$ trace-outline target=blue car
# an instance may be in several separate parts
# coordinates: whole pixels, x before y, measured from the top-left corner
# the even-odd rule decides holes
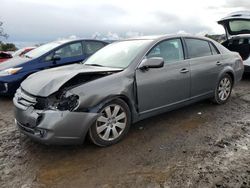
[[[109,43],[104,41],[94,40],[78,39],[76,40],[65,40],[57,41],[45,44],[29,52],[23,56],[19,57],[13,58],[1,64],[0,65],[0,96],[9,96],[13,95],[23,80],[33,73],[46,69],[63,65],[81,62],[90,56],[103,47]]]

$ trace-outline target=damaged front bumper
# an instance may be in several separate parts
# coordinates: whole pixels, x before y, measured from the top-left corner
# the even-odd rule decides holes
[[[90,127],[94,122],[98,115],[97,113],[81,112],[62,111],[52,110],[37,110],[32,106],[26,106],[18,102],[18,97],[14,97],[13,101],[15,106],[15,120],[16,124],[22,133],[26,134],[33,139],[42,143],[49,144],[58,144],[62,145],[75,144],[81,144],[84,140],[87,133]]]

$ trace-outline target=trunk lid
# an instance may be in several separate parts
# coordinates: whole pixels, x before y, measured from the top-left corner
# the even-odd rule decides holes
[[[240,12],[236,12],[232,13],[218,21],[218,24],[221,24],[224,28],[226,32],[227,39],[229,39],[234,36],[237,35],[237,36],[246,34],[250,34],[250,11],[238,11]]]

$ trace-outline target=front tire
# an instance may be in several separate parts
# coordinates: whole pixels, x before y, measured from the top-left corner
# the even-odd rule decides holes
[[[91,127],[89,131],[89,136],[91,141],[96,145],[103,147],[107,146],[112,145],[120,141],[128,132],[130,127],[131,121],[131,114],[130,110],[128,106],[123,100],[119,99],[115,99],[103,106],[99,112],[99,115],[94,123]]]
[[[213,102],[217,104],[223,104],[227,102],[230,97],[232,89],[233,84],[231,76],[227,74],[226,74],[222,76],[219,81],[214,94]]]

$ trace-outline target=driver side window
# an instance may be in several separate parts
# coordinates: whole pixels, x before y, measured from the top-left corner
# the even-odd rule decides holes
[[[44,60],[47,61],[51,61],[54,54],[54,52],[50,53],[50,54],[46,56]]]
[[[66,58],[71,57],[79,56],[83,55],[83,50],[81,42],[76,42],[78,43],[69,44],[65,45],[54,52],[53,52],[45,57],[45,61],[49,61],[52,60],[52,59],[54,55],[58,55],[62,58]]]
[[[82,47],[81,42],[76,42],[78,43],[69,44],[64,46],[56,51],[55,50],[55,54],[61,56],[59,57],[63,58],[78,56],[83,55],[83,51]]]
[[[180,39],[169,39],[171,40],[167,40],[160,43],[150,50],[150,51],[147,56],[147,58],[158,57],[159,57],[163,58],[165,63],[166,63],[183,60],[184,58],[182,44]]]

